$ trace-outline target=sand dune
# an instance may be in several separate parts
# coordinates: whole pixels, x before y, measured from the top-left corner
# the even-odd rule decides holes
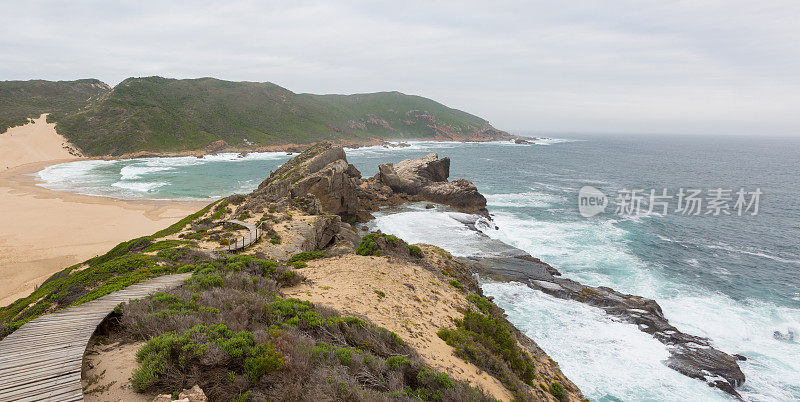
[[[34,288],[52,274],[68,266],[103,253],[121,241],[152,233],[199,209],[202,204],[182,202],[156,201],[124,201],[52,191],[36,185],[35,173],[49,165],[79,159],[65,148],[68,144],[64,138],[56,133],[54,124],[48,124],[43,114],[35,123],[13,128],[0,135],[0,307],[30,293]]]

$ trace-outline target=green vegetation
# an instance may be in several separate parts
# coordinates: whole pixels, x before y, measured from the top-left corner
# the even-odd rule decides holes
[[[487,401],[492,400],[480,391],[433,370],[422,362],[413,349],[392,332],[354,317],[341,316],[331,309],[317,306],[310,302],[278,296],[280,287],[288,284],[275,282],[284,268],[274,262],[248,256],[239,256],[220,261],[208,261],[180,268],[195,273],[187,286],[124,304],[118,309],[119,324],[108,336],[117,341],[147,341],[135,356],[141,366],[133,372],[132,384],[139,392],[168,393],[197,383],[211,400],[300,400],[311,393],[321,400],[458,400]],[[218,279],[208,287],[194,287],[201,279],[212,276]]]
[[[507,322],[500,315],[488,314],[467,310],[463,318],[455,321],[455,328],[446,328],[439,331],[438,336],[455,349],[455,354],[465,360],[474,364],[498,378],[520,399],[524,399],[523,383],[532,386],[535,375],[534,363],[530,355],[519,346],[515,335]],[[480,299],[473,299],[480,302]]]
[[[305,262],[316,259],[327,258],[328,255],[318,250],[314,250],[312,251],[304,251],[296,254],[289,258],[286,262],[288,264],[292,264],[296,262]]]
[[[488,130],[499,134],[483,119],[422,97],[393,92],[349,95],[323,95],[297,94],[271,83],[233,82],[209,78],[179,80],[157,77],[127,78],[111,90],[98,80],[83,80],[70,82],[16,81],[0,82],[0,133],[10,126],[22,124],[42,113],[51,112],[59,132],[89,155],[114,155],[142,151],[163,152],[202,149],[219,140],[235,147],[247,147],[294,143],[305,144],[327,139],[357,141],[372,138],[430,138],[442,136],[464,139]]]
[[[224,210],[228,202],[224,201],[217,201],[210,204],[193,214],[189,215],[167,228],[157,232],[150,237],[158,238],[168,236],[179,232],[185,228],[189,224],[205,214],[213,207],[215,211]]]
[[[137,390],[144,391],[153,385],[163,373],[170,359],[176,359],[183,365],[190,364],[191,360],[200,358],[212,347],[223,352],[230,360],[228,370],[235,375],[239,373],[255,384],[264,375],[279,369],[284,365],[284,358],[271,343],[254,344],[254,334],[247,332],[233,332],[224,325],[197,325],[180,334],[166,333],[150,340],[137,351],[136,359],[142,365],[132,373],[132,384]]]
[[[170,248],[174,248],[178,246],[191,243],[189,241],[183,240],[162,240],[164,241],[159,241],[148,246],[144,251],[147,252],[155,252],[166,249]]]
[[[421,248],[417,246],[413,245],[407,245],[408,248],[411,255],[412,256],[418,258],[422,258],[423,254]]]
[[[374,290],[374,291],[377,295],[380,298],[384,298],[386,296],[385,292],[384,292],[380,290]]]
[[[567,397],[565,393],[564,388],[561,384],[557,382],[552,382],[549,388],[549,391],[555,398],[559,400],[563,400]]]
[[[452,286],[460,290],[464,290],[465,288],[463,284],[458,280],[457,279],[453,279],[448,283]]]
[[[491,307],[493,303],[484,297],[480,296],[476,294],[471,294],[467,296],[467,300],[474,304],[481,312],[488,315],[491,311]]]
[[[379,256],[383,254],[383,251],[379,245],[380,241],[392,245],[398,245],[401,243],[406,244],[402,240],[395,236],[374,232],[364,236],[356,250],[356,254],[366,256],[374,255]]]
[[[56,121],[61,118],[77,112],[110,90],[106,84],[94,79],[86,79],[74,81],[45,81],[41,80],[19,81],[0,81],[0,134],[4,133],[8,128],[28,123],[29,119],[37,118],[44,113],[49,113],[48,122]]]

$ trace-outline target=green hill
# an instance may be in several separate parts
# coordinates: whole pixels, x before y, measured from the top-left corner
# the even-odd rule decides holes
[[[51,113],[48,120],[55,120],[67,114],[75,113],[89,105],[92,100],[109,91],[110,87],[101,81],[93,79],[84,79],[73,81],[47,81],[41,80],[19,81],[0,81],[0,133],[5,132],[8,128],[25,124],[32,118],[37,118],[43,113]]]
[[[126,79],[114,88],[91,99],[85,107],[73,108],[71,113],[60,113],[54,116],[58,131],[89,155],[118,155],[140,151],[171,152],[201,149],[221,139],[229,146],[241,148],[288,144],[304,144],[322,140],[364,142],[372,138],[392,139],[433,138],[454,140],[503,137],[508,134],[495,130],[486,120],[446,106],[426,98],[394,92],[348,95],[327,95],[297,94],[271,83],[233,82],[209,78],[179,80],[156,77]]]

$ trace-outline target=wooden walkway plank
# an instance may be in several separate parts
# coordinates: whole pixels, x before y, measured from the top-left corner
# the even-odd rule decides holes
[[[140,283],[80,305],[34,319],[0,341],[0,402],[23,401],[83,401],[81,380],[81,372],[84,353],[90,339],[99,324],[121,303],[146,296],[155,292],[178,286],[191,276],[191,272],[159,277]]]
[[[237,251],[248,247],[257,241],[262,234],[262,231],[256,227],[256,225],[246,222],[234,219],[231,219],[224,222],[240,225],[248,229],[248,234],[249,235],[235,238],[234,244],[216,249],[208,250],[209,255],[216,256],[222,255],[226,252]]]

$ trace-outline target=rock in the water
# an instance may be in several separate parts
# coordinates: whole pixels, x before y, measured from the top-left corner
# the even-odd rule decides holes
[[[439,159],[437,153],[431,153],[421,158],[404,160],[394,165],[395,170],[399,176],[415,181],[421,182],[425,181],[440,182],[446,182],[449,176],[450,160],[448,157]]]
[[[785,335],[783,332],[777,331],[777,330],[773,332],[773,338],[777,340],[784,341],[790,341],[788,342],[794,341],[795,337],[795,333],[792,329],[788,329]]]
[[[411,200],[425,200],[452,206],[467,212],[486,212],[486,199],[469,180],[461,179],[448,182],[450,162],[449,158],[439,159],[437,154],[431,153],[422,158],[405,160],[396,164],[387,163],[379,166],[379,172],[372,180],[373,191],[384,192],[377,183],[388,187],[391,191],[409,196]],[[389,195],[383,198],[390,199]]]
[[[458,179],[450,182],[440,183],[442,182],[433,183],[425,186],[421,189],[420,194],[424,199],[434,202],[453,206],[461,210],[468,211],[483,212],[486,208],[486,199],[469,180],[463,179]]]
[[[516,256],[507,258],[486,258],[472,265],[479,271],[499,280],[511,280],[525,283],[530,287],[559,298],[574,300],[603,309],[606,313],[636,325],[642,331],[651,335],[669,348],[670,356],[666,362],[667,366],[689,377],[701,380],[732,395],[740,397],[735,388],[743,384],[745,377],[739,366],[735,357],[712,347],[709,339],[683,333],[668,322],[657,302],[640,296],[625,294],[606,287],[591,287],[569,279],[555,276],[558,272],[549,265],[534,258]]]
[[[354,166],[348,163],[343,148],[334,146],[328,142],[322,142],[316,144],[287,162],[271,174],[248,198],[248,210],[287,198],[293,200],[309,196],[315,197],[319,202],[321,212],[340,215],[345,220],[353,219],[356,215],[358,206],[358,201],[356,189],[360,173]]]

